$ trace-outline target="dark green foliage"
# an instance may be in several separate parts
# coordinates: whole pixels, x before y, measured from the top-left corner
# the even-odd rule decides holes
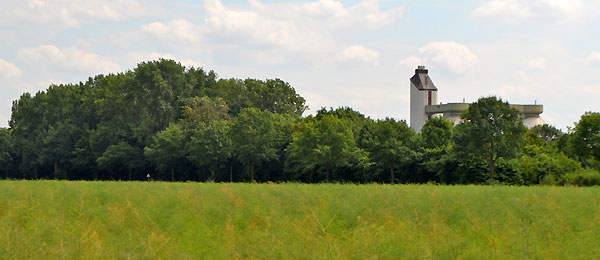
[[[397,180],[394,171],[400,167],[403,167],[413,161],[416,155],[413,146],[415,135],[414,131],[408,127],[405,121],[397,121],[393,119],[387,118],[384,120],[379,120],[374,123],[370,124],[363,128],[360,140],[360,145],[368,154],[371,161],[375,163],[376,168],[374,179],[380,181],[384,180],[381,175],[385,170],[389,170],[389,182],[393,183]]]
[[[184,133],[181,126],[173,122],[169,127],[155,135],[151,144],[144,148],[144,155],[162,171],[170,171],[171,181],[175,181],[176,179],[174,170],[183,164],[187,154],[184,148],[186,142]]]
[[[10,130],[4,128],[0,128],[0,170],[6,180],[9,178],[9,173],[14,166],[13,156],[15,152],[14,147],[12,136]]]
[[[226,120],[230,118],[228,112],[229,108],[225,101],[221,98],[212,99],[206,96],[201,97],[192,97],[185,101],[186,104],[182,107],[183,112],[182,119],[183,123],[189,128],[193,128],[199,125],[205,125],[218,120]]]
[[[589,165],[594,165],[594,161],[600,161],[600,113],[586,112],[577,123],[573,132],[569,139],[569,149],[574,155],[578,156],[579,160]]]
[[[335,109],[331,108],[329,110],[322,108],[317,111],[315,118],[318,120],[325,116],[330,115],[334,116],[338,118],[347,120],[347,121],[351,127],[352,132],[357,142],[361,131],[365,125],[372,121],[370,118],[366,118],[363,114],[349,107],[340,107]]]
[[[278,156],[278,150],[282,140],[279,134],[277,126],[278,117],[270,112],[266,111],[262,111],[256,108],[246,108],[239,113],[233,124],[231,131],[231,137],[234,144],[235,142],[234,152],[238,160],[245,165],[250,175],[250,181],[255,181],[255,168],[259,166],[264,162],[275,160]]]
[[[449,121],[442,117],[433,117],[427,121],[421,130],[421,136],[423,143],[423,148],[433,148],[444,147],[450,144],[452,140],[452,136],[453,124]]]
[[[128,178],[130,180],[134,179],[141,180],[145,177],[143,173],[134,177],[132,175],[132,170],[143,168],[145,163],[144,154],[140,148],[131,145],[125,142],[119,142],[118,144],[112,145],[107,148],[101,157],[97,159],[98,168],[108,170],[113,172],[116,171],[127,170],[127,178],[122,174],[113,174],[113,176],[119,179],[124,179]]]
[[[555,142],[559,140],[559,139],[563,134],[563,132],[555,127],[551,125],[545,124],[541,125],[538,125],[531,128],[530,131],[534,133],[540,138],[542,139],[546,142]]]
[[[341,119],[333,115],[323,115],[319,120],[306,122],[293,134],[292,141],[286,150],[287,154],[286,168],[296,174],[301,178],[311,181],[318,181],[323,180],[322,175],[325,175],[324,181],[329,182],[335,172],[345,167],[355,167],[365,163],[367,159],[366,153],[358,147],[351,129],[351,122],[347,119]]]
[[[523,136],[526,130],[523,124],[518,110],[510,107],[508,103],[501,100],[493,96],[489,97],[481,98],[476,102],[470,105],[468,109],[460,116],[464,121],[455,128],[454,140],[455,144],[454,148],[459,155],[474,160],[482,160],[487,163],[490,183],[494,182],[495,165],[499,158],[505,158],[509,159],[516,156],[523,142]]]
[[[547,145],[542,146],[528,145],[524,147],[523,155],[519,158],[515,159],[516,167],[517,171],[523,180],[523,184],[529,185],[538,184],[556,184],[565,174],[569,174],[578,171],[582,169],[581,165],[576,161],[569,158],[555,149]]]
[[[14,151],[10,158],[12,169],[18,168],[23,178],[114,179],[129,179],[122,171],[131,169],[132,173],[147,172],[158,172],[157,178],[173,179],[177,172],[178,179],[196,179],[198,170],[187,158],[186,149],[195,130],[215,120],[227,120],[245,108],[252,107],[278,114],[290,112],[290,116],[281,116],[281,122],[291,122],[298,118],[305,109],[305,102],[288,83],[280,80],[219,80],[213,71],[206,72],[200,68],[185,68],[174,60],[160,60],[140,63],[135,69],[123,73],[97,76],[88,79],[85,83],[50,86],[47,90],[32,94],[26,93],[13,103],[10,130]],[[146,147],[148,159],[143,158],[141,166],[129,161],[124,144],[141,151]],[[280,144],[275,153],[278,160],[282,160],[283,148]],[[278,142],[289,142],[289,137],[278,136]],[[176,129],[165,130],[168,125],[179,124]],[[287,126],[286,134],[291,137],[291,128]],[[238,161],[230,161],[231,166],[238,165]],[[148,162],[154,162],[155,169]],[[174,139],[173,134],[181,135]]]
[[[288,83],[278,79],[262,81],[253,79],[240,80],[238,79],[223,79],[218,81],[218,87],[217,91],[218,95],[223,98],[230,108],[230,114],[235,116],[245,108],[252,107],[278,114],[293,114],[299,117],[306,109],[304,98],[297,94],[293,88]]]
[[[427,182],[432,181],[442,183],[456,183],[459,181],[456,174],[458,168],[459,162],[451,149],[452,139],[453,124],[449,121],[441,117],[434,117],[427,121],[421,130],[418,141],[418,162],[419,174],[416,181],[421,182]]]
[[[208,167],[210,173],[209,180],[215,180],[215,173],[217,169],[223,166],[226,162],[232,158],[233,151],[233,147],[230,130],[231,129],[230,122],[226,121],[214,121],[208,124],[198,127],[194,132],[189,143],[189,151],[188,158],[196,167]],[[230,181],[232,178],[230,175]]]
[[[98,75],[78,84],[51,85],[48,89],[34,94],[25,93],[13,103],[9,129],[0,129],[0,173],[4,178],[59,179],[143,180],[148,172],[158,180],[269,181],[337,182],[464,183],[484,183],[497,181],[508,184],[524,184],[593,183],[593,176],[573,177],[585,168],[600,168],[600,114],[589,112],[583,115],[575,128],[564,134],[553,126],[543,125],[526,130],[521,123],[519,113],[500,99],[493,97],[481,98],[463,114],[464,122],[455,128],[445,119],[435,117],[428,121],[417,136],[404,122],[393,119],[374,120],[349,107],[320,108],[314,116],[301,117],[306,108],[305,100],[287,83],[279,79],[218,79],[216,73],[198,68],[187,68],[172,60],[160,60],[140,63],[132,70],[117,74]]]
[[[583,169],[585,170],[580,170],[576,172],[570,173],[562,177],[558,184],[564,185],[587,186],[595,186],[600,185],[600,174],[597,170],[589,169]]]

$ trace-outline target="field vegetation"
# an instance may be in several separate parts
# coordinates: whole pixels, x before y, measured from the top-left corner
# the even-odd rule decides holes
[[[487,186],[300,184],[243,184],[139,182],[33,181],[0,181],[0,259],[594,259],[600,255],[600,188],[540,186],[529,187]]]

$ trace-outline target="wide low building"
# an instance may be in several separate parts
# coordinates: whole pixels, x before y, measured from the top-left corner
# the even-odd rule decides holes
[[[415,75],[410,80],[410,126],[417,132],[419,132],[427,120],[433,117],[442,116],[455,124],[461,123],[460,115],[469,108],[470,103],[455,103],[437,104],[437,89],[428,74],[428,70],[423,66],[419,66],[415,71]],[[543,105],[536,104],[522,105],[510,104],[511,107],[515,108],[521,112],[523,117],[523,123],[526,127],[530,128],[534,126],[544,124],[540,116],[543,111]]]

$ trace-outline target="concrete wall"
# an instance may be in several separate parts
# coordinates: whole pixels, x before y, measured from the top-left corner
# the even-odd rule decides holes
[[[460,115],[468,108],[470,104],[466,103],[449,103],[445,104],[442,104],[427,106],[424,109],[426,115],[443,115],[447,119],[455,124],[455,125],[461,122]],[[516,105],[511,104],[510,106],[517,109],[522,113],[523,119],[523,123],[526,127],[531,128],[534,126],[546,123],[541,119],[540,114],[543,113],[543,105]]]
[[[414,131],[418,133],[421,129],[427,120],[428,116],[425,111],[425,107],[427,106],[428,102],[428,90],[418,90],[416,86],[410,82],[410,126]],[[431,91],[431,104],[433,105],[438,103],[437,95],[437,91]]]

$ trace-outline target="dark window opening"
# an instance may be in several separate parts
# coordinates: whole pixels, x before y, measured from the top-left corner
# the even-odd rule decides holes
[[[432,92],[430,91],[428,91],[428,105],[432,105]]]

